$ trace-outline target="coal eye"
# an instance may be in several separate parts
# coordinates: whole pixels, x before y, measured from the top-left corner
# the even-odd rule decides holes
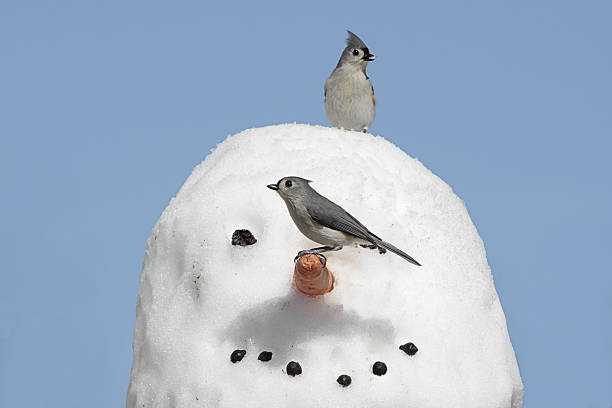
[[[352,53],[354,56],[358,56],[359,54],[359,50],[355,49],[355,51],[354,49]]]
[[[290,188],[292,185],[292,181],[290,180],[286,180],[285,182],[285,186],[288,188]]]

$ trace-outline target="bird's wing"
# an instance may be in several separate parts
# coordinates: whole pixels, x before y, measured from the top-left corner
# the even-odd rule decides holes
[[[325,198],[320,196],[318,200],[313,200],[312,205],[308,206],[307,210],[310,216],[317,222],[329,228],[341,231],[362,239],[372,242],[381,239],[371,232],[354,217],[341,207]]]
[[[371,98],[374,106],[376,106],[377,102],[375,97],[374,95],[374,91],[373,86],[370,82],[372,93]]]

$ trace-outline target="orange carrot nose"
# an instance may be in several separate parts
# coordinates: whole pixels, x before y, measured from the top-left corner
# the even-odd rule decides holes
[[[334,282],[333,274],[323,264],[318,256],[314,254],[305,254],[300,257],[295,264],[294,273],[294,284],[299,291],[305,294],[313,296],[322,295],[333,290]]]

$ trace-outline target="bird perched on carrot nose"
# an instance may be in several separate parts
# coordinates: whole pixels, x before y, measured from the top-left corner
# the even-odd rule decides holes
[[[373,249],[377,248],[382,252],[389,250],[415,265],[421,266],[416,260],[406,253],[380,238],[369,230],[360,222],[341,207],[321,195],[309,185],[310,181],[299,177],[284,177],[275,184],[271,184],[267,187],[277,192],[285,202],[291,217],[298,228],[306,237],[325,246],[299,252],[296,258],[305,254],[319,254],[330,251],[338,251],[345,245],[360,243]]]
[[[347,30],[349,36],[346,42],[347,46],[343,51],[337,65],[326,82],[324,88],[326,113],[328,121],[332,126],[345,129],[366,132],[374,120],[376,101],[374,97],[374,90],[366,71],[367,64],[375,59],[363,41],[355,34]]]

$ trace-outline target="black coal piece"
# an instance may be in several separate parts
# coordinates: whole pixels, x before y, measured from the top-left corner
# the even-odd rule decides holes
[[[249,230],[245,229],[239,229],[234,231],[232,235],[232,245],[247,246],[255,244],[257,240]]]
[[[373,374],[380,376],[385,375],[387,371],[387,367],[385,363],[378,361],[373,366],[372,370]]]
[[[415,354],[418,350],[418,348],[411,342],[407,342],[409,343],[404,344],[399,347],[399,349],[403,351],[407,354],[411,356]]]
[[[241,361],[246,354],[246,350],[238,350],[238,349],[233,351],[230,357],[231,362],[234,363]]]
[[[259,354],[258,359],[260,361],[265,362],[270,361],[272,357],[272,353],[268,351],[263,351]]]
[[[351,377],[348,375],[343,375],[345,374],[341,375],[337,378],[338,385],[339,383],[342,387],[346,387],[350,385],[352,381]]]
[[[288,375],[293,376],[299,375],[302,373],[302,369],[299,363],[292,361],[287,364],[286,371]]]

